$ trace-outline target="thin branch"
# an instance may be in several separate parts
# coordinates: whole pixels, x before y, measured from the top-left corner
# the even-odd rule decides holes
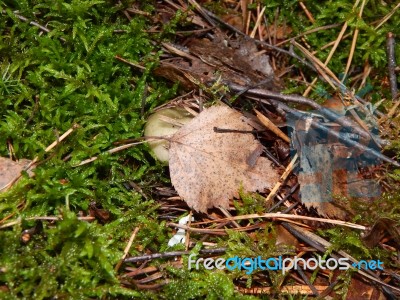
[[[279,47],[273,45],[250,37],[245,33],[242,32],[233,26],[225,22],[219,18],[211,12],[203,8],[203,9],[208,15],[219,23],[227,28],[232,31],[242,36],[247,40],[250,40],[257,44],[268,48],[284,54],[292,57],[299,61],[302,64],[314,71],[317,71],[317,69],[303,58],[298,55],[291,49],[288,51]],[[340,82],[336,82],[336,80],[333,80],[333,84],[338,87],[341,91],[355,99],[363,104],[368,103],[365,100],[349,91],[347,87]],[[383,116],[383,113],[375,109],[375,113],[379,116]],[[358,0],[355,2],[357,3],[360,1]],[[332,77],[329,74],[328,77]]]
[[[14,15],[20,20],[28,23],[29,24],[39,28],[41,30],[47,33],[49,33],[52,31],[46,27],[41,25],[38,23],[34,21],[30,21],[30,20],[23,16],[18,14],[17,12],[13,12]]]
[[[249,95],[259,97],[263,99],[272,99],[292,103],[303,104],[309,106],[328,118],[328,119],[341,125],[347,128],[353,128],[355,132],[364,138],[369,139],[370,137],[370,133],[359,126],[353,121],[348,118],[342,116],[327,108],[323,107],[310,99],[297,95],[285,95],[280,93],[267,90],[263,89],[249,89],[244,93]],[[234,83],[226,82],[224,83],[234,92],[240,92],[246,88]],[[379,140],[379,144],[383,144],[383,141]]]
[[[269,208],[268,213],[271,213],[274,209],[278,207],[288,199],[296,190],[299,186],[299,183],[296,183],[295,185],[291,187],[290,191],[281,199],[271,207]]]
[[[319,296],[320,293],[318,291],[311,283],[310,281],[302,270],[301,268],[297,268],[297,270],[296,270],[299,274],[303,280],[308,286],[313,293],[313,296]]]
[[[395,72],[396,68],[395,45],[395,41],[394,34],[390,31],[387,35],[387,41],[386,45],[388,65],[389,79],[392,98],[393,102],[397,97],[398,95],[397,80],[396,74]]]
[[[195,8],[204,18],[211,26],[215,27],[215,23],[213,21],[207,13],[204,8],[203,8],[194,0],[189,0],[189,3],[193,5]]]
[[[308,105],[317,110],[331,120],[347,128],[352,128],[356,133],[365,138],[367,133],[357,126],[357,124],[346,118],[340,116],[338,120],[338,115],[329,109],[323,107],[309,99],[296,95],[285,95],[267,90],[255,89],[251,89],[247,91],[250,95],[258,97],[257,101],[268,104],[272,104],[279,109],[292,114],[298,119],[302,119],[306,118],[310,119],[311,126],[342,141],[348,145],[371,155],[375,157],[391,164],[397,167],[400,167],[400,163],[386,156],[372,148],[366,146],[342,135],[335,131],[328,128],[321,123],[314,121],[309,114],[300,112],[289,107],[283,103],[282,104],[279,100],[283,101]],[[239,85],[230,83],[226,83],[232,91],[237,92],[246,89]],[[378,141],[381,145],[385,142],[375,137],[373,141]]]

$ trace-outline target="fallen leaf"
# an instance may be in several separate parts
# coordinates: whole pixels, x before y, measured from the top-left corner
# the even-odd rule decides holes
[[[270,25],[272,26],[268,26],[268,28],[263,27],[263,35],[264,39],[272,38],[276,38],[278,40],[283,40],[288,38],[292,32],[293,31],[291,27],[287,26],[280,26]]]
[[[394,240],[397,249],[400,249],[400,226],[398,223],[398,221],[387,218],[379,218],[375,223],[372,228],[365,232],[362,238],[365,245],[370,248],[376,247],[381,241],[385,236],[389,237]]]
[[[245,122],[245,117],[240,113],[226,106],[214,106],[204,110],[171,137],[169,153],[170,157],[169,165],[171,181],[178,193],[187,203],[190,207],[197,211],[204,212],[209,208],[220,206],[224,208],[229,208],[229,199],[237,197],[240,188],[247,192],[262,191],[271,188],[279,179],[278,171],[272,167],[271,163],[266,157],[261,157],[260,144],[252,134],[237,132],[253,130],[253,128]],[[227,129],[235,132],[216,132],[214,128]]]
[[[385,297],[384,293],[380,289],[369,282],[364,282],[366,281],[361,278],[357,276],[352,276],[348,287],[348,291],[345,298],[347,300],[357,300],[361,299],[370,300],[375,300],[396,299],[394,298]],[[334,290],[333,292],[329,294],[333,299],[339,299],[340,297],[338,293],[337,294],[338,290]],[[335,281],[340,276],[340,272],[335,271],[332,277],[332,281]]]
[[[280,245],[298,247],[299,245],[299,240],[294,236],[286,229],[281,225],[276,225],[275,229],[276,231],[276,245]]]
[[[242,30],[243,28],[243,20],[241,16],[237,14],[226,14],[221,17],[221,19],[230,25],[234,27],[239,30]]]
[[[0,191],[1,191],[7,187],[11,181],[15,179],[15,177],[19,175],[23,170],[31,161],[26,159],[22,159],[17,162],[7,158],[1,157],[0,158]]]

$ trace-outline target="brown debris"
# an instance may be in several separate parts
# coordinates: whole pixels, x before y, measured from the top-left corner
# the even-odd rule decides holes
[[[231,94],[221,92],[218,96],[229,101],[231,96],[237,97],[234,107],[249,111],[258,110],[257,114],[260,120],[267,116],[270,122],[258,122],[258,127],[235,122],[242,116],[238,111],[220,113],[222,117],[218,119],[216,114],[194,124],[186,126],[171,139],[172,162],[170,166],[171,181],[179,196],[166,187],[159,188],[160,203],[160,218],[172,220],[187,212],[187,208],[180,199],[184,199],[191,208],[204,214],[194,213],[197,222],[180,228],[179,224],[167,223],[170,227],[186,229],[192,246],[201,241],[206,248],[216,246],[213,236],[228,235],[229,230],[247,232],[256,249],[260,234],[273,224],[278,244],[292,246],[299,257],[309,258],[328,253],[335,258],[350,257],[345,251],[335,249],[331,243],[315,233],[317,229],[350,224],[339,220],[348,219],[352,214],[350,201],[357,201],[352,192],[359,191],[358,201],[372,202],[373,197],[362,197],[365,180],[374,179],[370,174],[375,166],[363,168],[347,168],[346,159],[361,156],[371,139],[368,130],[355,121],[354,115],[348,117],[349,106],[364,103],[343,85],[345,99],[331,98],[322,106],[309,98],[278,93],[280,86],[274,73],[279,74],[275,65],[288,71],[280,73],[294,75],[286,64],[285,55],[297,59],[320,75],[335,88],[340,82],[327,66],[329,59],[322,64],[310,49],[303,52],[298,38],[319,30],[336,27],[342,24],[332,24],[317,28],[293,38],[290,26],[278,23],[278,10],[274,24],[268,24],[260,17],[265,10],[261,3],[249,0],[229,1],[231,6],[237,5],[235,10],[222,17],[222,22],[213,14],[201,8],[199,3],[210,2],[189,0],[195,10],[191,11],[183,1],[166,1],[162,4],[164,11],[170,12],[163,22],[170,20],[171,10],[179,9],[189,16],[186,21],[194,20],[188,31],[178,31],[173,44],[163,44],[165,52],[155,73],[175,83],[179,82],[184,90],[189,90],[194,100],[199,93],[198,107],[207,106],[207,97],[217,100],[206,89],[218,82],[223,88],[229,87]],[[274,298],[280,293],[313,295],[322,299],[340,296],[335,294],[343,283],[344,272],[319,269],[313,272],[288,272],[288,276],[278,283],[272,282],[268,272],[258,272],[252,276],[252,287],[248,288],[248,277],[236,278],[235,285],[239,292],[250,294],[269,294]],[[323,161],[323,167],[309,174],[296,175],[296,168],[303,167],[306,160],[312,159],[313,155],[298,158],[291,153],[294,136],[285,137],[285,129],[290,127],[285,121],[290,111],[299,111],[299,109],[329,112],[327,119],[313,123],[326,127],[324,133],[330,133],[325,149],[318,145],[301,143],[299,147],[314,147],[314,152],[323,152],[322,157],[314,157]],[[365,299],[383,299],[383,286],[387,295],[399,294],[397,277],[390,275],[391,269],[385,267],[385,271],[352,270],[358,274],[350,279],[347,299],[359,299],[360,294]],[[399,237],[398,224],[394,222],[379,221],[372,229],[356,223],[358,231],[365,232],[364,241],[368,247],[380,246],[393,248]],[[237,189],[241,184],[248,190],[261,192],[261,202],[266,197],[266,205],[254,214],[252,221],[233,209],[232,199],[238,196]],[[163,267],[146,267],[144,263],[134,269],[135,275],[131,274],[137,287],[149,289],[159,288],[168,281],[161,274]],[[332,201],[305,201],[297,189],[312,184],[320,187],[315,194],[323,196],[330,195]],[[363,140],[358,141],[361,146],[347,146],[340,139],[340,129],[354,127]],[[300,49],[306,59],[300,59],[294,51],[278,48],[276,42],[281,39],[294,41],[293,45]],[[268,160],[260,155],[267,155],[269,150],[275,158],[277,164],[287,168],[280,179]],[[251,133],[215,131],[214,127],[221,129],[249,131],[257,134],[258,142]],[[311,24],[315,20],[303,2],[299,2]],[[267,221],[260,221],[261,217],[268,209],[276,214]],[[158,256],[147,252],[146,260],[165,258],[167,253]],[[178,268],[185,267],[180,259],[168,262]],[[330,55],[334,53],[340,41],[344,38],[344,32],[338,37]],[[207,111],[218,110],[219,106],[206,109],[197,119],[207,115]],[[235,207],[248,205],[243,198],[237,200]],[[385,159],[383,155],[377,158],[397,166],[393,159]],[[218,206],[231,209],[228,214],[225,209],[206,210]],[[301,70],[297,69],[301,74],[296,80],[307,81]],[[318,214],[331,219],[309,217]],[[337,113],[341,118],[332,118],[332,113]],[[312,130],[323,130],[317,126],[311,126]],[[248,170],[256,170],[255,175],[248,174]],[[225,136],[229,136],[228,141],[219,139]],[[310,83],[310,90],[318,79]],[[264,178],[269,174],[273,174],[271,179]],[[133,256],[131,263],[138,263]],[[290,107],[281,105],[290,102]],[[219,138],[212,142],[213,135]],[[270,46],[263,41],[269,39]],[[250,9],[250,4],[258,6]],[[230,28],[227,33],[222,28]],[[264,189],[272,189],[270,194]],[[331,179],[330,187],[326,182]]]
[[[10,183],[12,181],[19,175],[20,175],[23,170],[31,163],[31,160],[23,159],[22,159],[17,162],[11,160],[7,158],[1,157],[0,158],[0,191],[6,188]]]
[[[247,41],[244,39],[231,40],[222,35],[218,35],[212,40],[206,38],[200,39],[189,39],[186,43],[187,49],[181,50],[173,45],[169,45],[168,49],[180,56],[161,61],[161,65],[155,70],[155,74],[164,77],[173,82],[179,81],[185,89],[192,89],[198,85],[193,80],[189,80],[185,74],[187,74],[202,84],[211,84],[221,78],[243,86],[253,86],[257,85],[265,88],[274,90],[277,86],[277,80],[269,63],[269,57],[264,53],[259,51],[256,45],[251,41]]]

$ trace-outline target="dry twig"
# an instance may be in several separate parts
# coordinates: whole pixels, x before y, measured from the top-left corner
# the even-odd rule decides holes
[[[389,79],[390,87],[392,98],[393,101],[397,99],[398,94],[397,81],[397,77],[395,72],[396,68],[395,51],[395,41],[394,34],[390,32],[387,35],[387,55],[388,67]]]

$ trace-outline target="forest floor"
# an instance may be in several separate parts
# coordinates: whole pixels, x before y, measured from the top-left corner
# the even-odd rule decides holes
[[[400,50],[395,41],[400,35],[400,5],[394,1],[262,1],[250,0],[196,1],[192,0],[50,1],[0,1],[0,299],[270,299],[367,299],[395,299],[400,297],[400,137],[400,100],[398,91]],[[176,157],[171,153],[171,168],[159,161],[143,138],[146,121],[152,113],[166,107],[177,107],[195,115],[205,115],[212,105],[223,105],[235,110],[231,116],[245,114],[251,130],[234,125],[232,120],[211,124],[216,136],[232,134],[233,156],[239,156],[246,147],[244,137],[254,132],[254,149],[241,166],[251,170],[262,159],[275,167],[266,171],[275,181],[266,183],[261,179],[264,190],[241,179],[236,191],[228,191],[229,174],[218,173],[217,163],[189,165],[176,170]],[[303,259],[298,268],[261,270],[253,260],[257,258]],[[242,264],[236,261],[236,269],[212,270],[202,263],[195,267],[194,258],[209,259],[210,264],[217,259],[249,258]],[[350,265],[342,270],[317,266],[318,259],[335,261],[346,260]],[[323,151],[329,147],[330,159],[309,174],[305,171],[307,162],[324,158]],[[175,154],[190,156],[178,145],[186,143],[175,134],[169,141]],[[219,149],[223,170],[227,169],[224,150]],[[317,143],[301,138],[310,133]],[[187,162],[202,158],[203,150]],[[201,192],[208,189],[207,197],[201,197]],[[328,196],[329,201],[314,201]]]

